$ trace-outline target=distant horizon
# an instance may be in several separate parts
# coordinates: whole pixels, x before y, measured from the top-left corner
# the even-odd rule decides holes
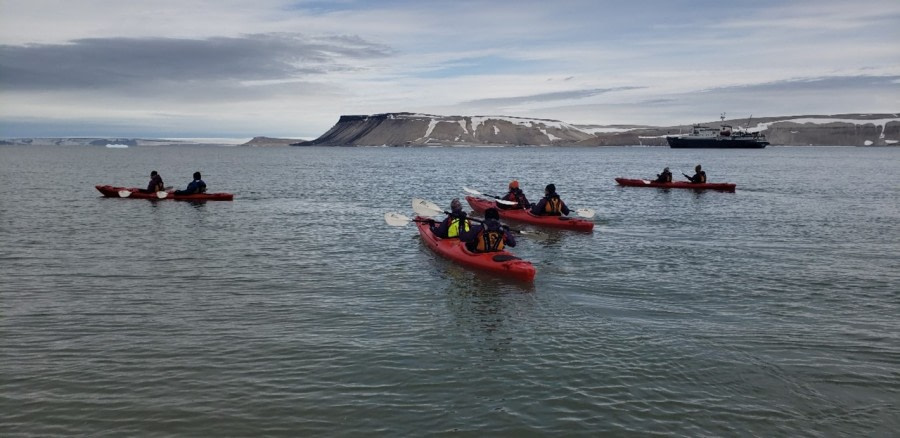
[[[330,127],[321,133],[310,136],[278,136],[265,133],[250,136],[246,135],[236,136],[218,136],[214,137],[202,136],[172,136],[158,137],[151,135],[121,134],[103,135],[89,134],[67,135],[36,135],[2,136],[2,140],[45,138],[49,139],[116,139],[178,141],[189,141],[195,143],[224,144],[233,144],[237,145],[246,143],[257,137],[262,137],[306,141],[316,139],[327,131]],[[900,121],[900,111],[895,112],[871,112],[824,114],[766,115],[752,117],[758,122],[765,119],[786,119],[811,116],[816,118],[827,119],[832,118],[836,121],[843,120],[835,116],[853,116],[864,117],[884,115],[892,116]],[[564,120],[556,120],[560,122],[575,126],[593,126],[597,127],[612,126],[641,126],[659,128],[670,128],[690,126],[697,123],[701,124],[718,123],[718,120],[697,121],[678,125],[641,124],[631,123],[604,124],[592,123],[571,123]],[[412,113],[408,111],[398,111],[385,113],[363,114],[344,114],[336,118],[335,124],[341,116],[371,116],[381,114],[398,114],[402,113],[440,117],[474,117],[517,118],[539,120],[554,120],[546,118],[493,115],[486,116],[482,115],[477,116],[456,114],[450,115]],[[743,119],[739,117],[730,117],[726,115],[725,122],[734,122]],[[867,119],[857,119],[862,123]]]

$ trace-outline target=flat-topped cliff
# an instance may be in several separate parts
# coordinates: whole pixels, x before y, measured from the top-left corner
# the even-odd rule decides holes
[[[302,146],[319,145],[350,146],[372,145],[401,146],[476,144],[520,145],[571,145],[592,137],[592,135],[562,121],[496,116],[443,116],[409,113],[387,113],[372,115],[345,115],[329,130],[317,139],[297,144]]]

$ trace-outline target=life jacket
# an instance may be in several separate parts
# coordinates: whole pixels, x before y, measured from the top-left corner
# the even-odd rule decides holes
[[[697,181],[695,182],[702,183],[706,183],[706,176],[705,171],[702,171],[702,170],[697,173]]]
[[[459,237],[460,231],[460,219],[453,216],[449,224],[447,236],[449,238],[455,238]],[[462,223],[463,232],[469,232],[469,221],[465,219]]]
[[[553,194],[544,199],[546,200],[544,207],[544,214],[552,216],[560,216],[561,214],[562,202],[558,195]]]
[[[514,205],[508,205],[497,203],[497,208],[504,209],[520,209],[527,208],[527,202],[521,189],[516,189],[507,193],[502,199],[503,200],[515,202],[518,204]]]
[[[475,241],[476,245],[473,252],[493,252],[502,251],[505,246],[505,239],[504,232],[500,230],[490,230],[482,229],[478,234]]]

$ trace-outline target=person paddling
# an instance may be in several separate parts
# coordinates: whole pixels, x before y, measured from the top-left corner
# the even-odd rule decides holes
[[[707,180],[705,171],[702,170],[699,163],[695,168],[695,175],[689,176],[683,173],[683,175],[687,178],[693,183],[706,183]]]
[[[555,184],[548,184],[545,189],[545,196],[536,204],[532,206],[531,211],[532,214],[542,216],[557,216],[564,215],[568,216],[570,211],[564,202],[560,198],[556,191]]]
[[[154,193],[165,190],[163,181],[161,177],[156,170],[152,170],[150,174],[151,178],[149,182],[146,190],[141,190],[142,193]]]
[[[189,184],[185,190],[178,190],[173,193],[176,195],[185,195],[205,193],[207,187],[205,182],[201,178],[201,174],[199,171],[193,173],[193,181]]]
[[[466,243],[466,248],[470,251],[478,253],[493,252],[502,251],[505,246],[515,247],[516,243],[515,239],[508,229],[499,222],[500,217],[499,212],[496,208],[488,208],[484,214],[484,220],[481,225],[473,225],[472,229],[468,232],[460,234],[460,240]]]
[[[673,178],[673,176],[668,167],[665,167],[661,174],[657,174],[657,179],[653,181],[655,182],[660,183],[671,183]]]
[[[466,213],[463,211],[461,202],[455,197],[451,202],[451,211],[448,215],[439,225],[435,225],[435,222],[430,223],[430,229],[438,238],[458,238],[461,233],[469,232],[470,226]]]
[[[526,209],[531,207],[531,205],[520,188],[517,180],[514,180],[509,183],[509,192],[500,199],[503,200],[516,202],[516,205],[508,205],[500,203],[497,203],[497,207],[501,209]]]

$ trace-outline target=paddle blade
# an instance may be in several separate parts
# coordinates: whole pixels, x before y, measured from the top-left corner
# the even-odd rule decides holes
[[[124,198],[126,198],[130,196],[132,192],[127,190],[119,190],[118,193],[119,197]]]
[[[401,214],[392,212],[387,212],[389,213],[385,213],[384,218],[386,223],[391,226],[404,226],[411,222],[411,219]]]
[[[434,216],[443,213],[443,209],[431,202],[423,199],[417,198],[413,198],[412,203],[412,207],[415,213],[419,215],[426,216]]]
[[[648,180],[641,180],[643,183],[649,185],[651,182]]]
[[[503,199],[496,199],[495,201],[499,204],[510,205],[510,206],[519,204],[515,201],[501,200]]]
[[[593,209],[585,208],[581,208],[575,210],[576,215],[586,218],[591,218],[595,216],[595,212]]]
[[[463,186],[463,190],[468,193],[477,196],[483,196],[483,194],[481,192],[471,189],[467,187]]]
[[[159,191],[158,193],[157,191],[157,196],[159,199],[163,199],[167,198],[168,194],[168,192],[163,191]]]

